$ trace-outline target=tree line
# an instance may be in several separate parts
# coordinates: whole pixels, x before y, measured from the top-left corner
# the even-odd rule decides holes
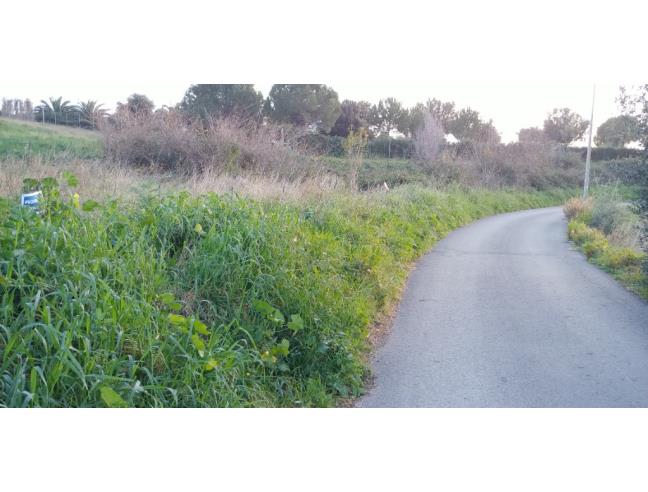
[[[370,140],[379,137],[390,137],[396,134],[410,139],[430,125],[430,120],[446,135],[451,135],[459,141],[498,143],[502,140],[492,121],[483,119],[478,111],[468,107],[459,109],[454,103],[431,99],[408,108],[395,98],[387,97],[374,104],[366,101],[339,100],[337,92],[326,84],[274,84],[266,98],[251,84],[196,84],[189,87],[182,100],[173,108],[166,107],[159,110],[177,110],[189,116],[200,118],[223,118],[233,116],[260,123],[267,121],[303,128],[312,133],[344,138],[363,129]],[[27,118],[31,114],[36,121],[95,129],[109,117],[108,111],[96,101],[92,100],[74,104],[60,97],[42,101],[34,108],[29,100],[2,100],[2,115]],[[528,144],[550,142],[567,145],[582,138],[590,123],[568,108],[557,108],[547,115],[542,127],[523,128],[518,135],[519,142]],[[595,143],[599,146],[620,148],[640,139],[640,126],[636,115],[630,113],[609,119],[597,128]],[[116,113],[123,111],[141,115],[152,114],[155,110],[155,104],[143,94],[132,94],[125,103],[118,103]]]

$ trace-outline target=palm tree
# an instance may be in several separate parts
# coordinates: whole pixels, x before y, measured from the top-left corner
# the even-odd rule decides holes
[[[100,123],[107,115],[107,110],[103,108],[103,104],[97,104],[97,101],[90,100],[80,103],[74,108],[79,114],[80,125],[85,128],[93,129],[97,129]]]
[[[49,122],[66,124],[70,123],[68,120],[68,115],[74,111],[74,108],[69,101],[63,101],[61,97],[55,99],[50,97],[49,102],[41,99],[41,104],[35,108],[37,120]]]

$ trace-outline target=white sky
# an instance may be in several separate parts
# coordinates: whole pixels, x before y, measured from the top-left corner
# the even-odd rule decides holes
[[[513,0],[423,2],[414,0],[355,2],[336,0],[312,4],[296,0],[217,2],[184,0],[179,8],[175,3],[117,0],[102,5],[102,12],[93,10],[90,3],[77,0],[24,0],[3,5],[0,37],[0,96],[39,99],[60,95],[72,101],[98,99],[110,108],[133,92],[146,93],[158,106],[176,104],[191,83],[251,83],[267,94],[272,83],[324,83],[333,87],[342,99],[364,99],[373,102],[392,95],[408,105],[431,98],[453,101],[460,107],[470,106],[487,119],[492,119],[506,142],[516,139],[519,128],[541,125],[548,112],[557,107],[569,107],[589,120],[592,84],[598,85],[594,126],[619,113],[615,100],[619,86],[648,82],[644,20],[648,13],[645,2],[617,0],[612,4],[570,0],[529,1]],[[20,19],[29,19],[29,29],[25,25]]]

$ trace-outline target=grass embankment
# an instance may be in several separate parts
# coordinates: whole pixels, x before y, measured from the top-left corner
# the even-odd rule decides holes
[[[75,128],[0,118],[0,157],[18,157],[22,158],[36,154],[52,156],[56,154],[65,153],[78,158],[100,158],[103,154],[103,149],[99,133]]]
[[[91,211],[95,204],[80,205],[67,187],[59,200],[54,192],[41,216],[0,199],[0,406],[329,406],[338,399],[362,392],[368,331],[376,316],[397,298],[407,274],[409,264],[452,229],[489,214],[560,203],[568,192],[472,191],[438,191],[410,186],[387,193],[333,195],[330,199],[297,204],[255,201],[227,195],[147,197],[137,204],[107,202]]]
[[[627,204],[604,197],[592,200],[570,199],[565,206],[565,213],[569,220],[568,229],[569,238],[578,246],[589,260],[611,274],[626,287],[644,298],[648,300],[648,256],[640,249],[638,240],[628,240],[628,237],[638,236],[637,219],[628,208]]]

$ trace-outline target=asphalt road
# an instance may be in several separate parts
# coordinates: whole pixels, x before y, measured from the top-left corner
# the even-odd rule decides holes
[[[567,240],[565,219],[560,208],[547,208],[493,216],[452,232],[421,260],[411,275],[392,328],[383,346],[378,349],[373,360],[374,385],[357,404],[363,407],[648,407],[648,304],[622,287],[607,274],[590,264]]]

